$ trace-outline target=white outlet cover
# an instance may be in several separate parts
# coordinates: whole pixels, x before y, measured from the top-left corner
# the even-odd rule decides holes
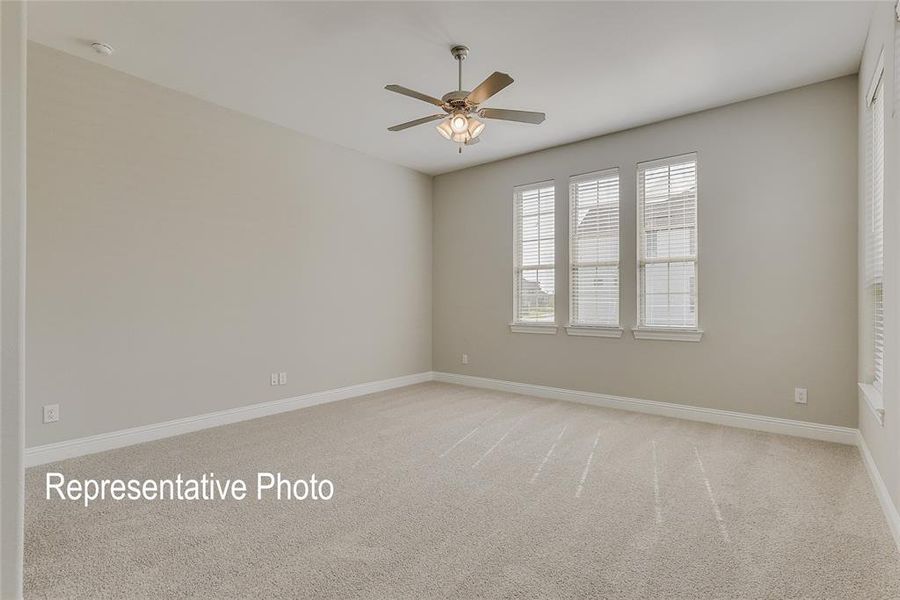
[[[281,385],[285,385],[287,382],[287,376],[286,372],[280,372],[279,375],[279,382],[277,382]]]
[[[807,394],[808,396],[807,388],[795,388],[795,397],[794,402],[800,404],[807,404]]]
[[[51,405],[43,405],[43,423],[51,423],[59,421],[59,404],[55,404]]]
[[[270,385],[278,385],[279,379],[278,373],[271,373],[270,378]]]

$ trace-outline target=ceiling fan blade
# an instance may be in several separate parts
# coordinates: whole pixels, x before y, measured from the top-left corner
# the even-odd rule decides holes
[[[479,143],[480,139],[481,138],[472,138],[465,142],[465,145],[470,146]]]
[[[489,98],[509,85],[514,81],[508,74],[500,72],[495,72],[473,89],[469,94],[465,100],[471,104],[481,104]]]
[[[399,131],[422,124],[447,117],[446,114],[436,114],[393,126],[388,128],[389,131]]]
[[[536,124],[542,123],[545,119],[545,113],[539,112],[526,111],[502,109],[485,108],[477,112],[484,118],[504,120]]]
[[[439,106],[443,107],[445,103],[441,100],[433,97],[395,84],[385,85],[386,90],[417,99]]]

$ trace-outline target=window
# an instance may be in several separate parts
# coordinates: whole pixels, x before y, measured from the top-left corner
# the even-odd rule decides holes
[[[698,186],[696,153],[637,164],[638,222],[638,329],[678,329],[694,331],[698,330],[698,309],[697,190]],[[698,341],[699,337],[677,337],[660,339],[688,339]]]
[[[868,406],[879,423],[884,424],[883,382],[884,378],[884,251],[883,211],[884,201],[884,138],[885,115],[884,80],[884,49],[877,62],[866,96],[866,115],[863,130],[864,136],[865,166],[863,174],[864,216],[862,231],[864,246],[863,307],[864,321],[867,325],[863,330],[861,345],[864,349],[866,368],[859,385]]]
[[[569,331],[579,326],[616,328],[620,336],[619,323],[619,176],[617,168],[570,178],[569,196],[570,208],[570,321],[572,326]]]
[[[514,324],[537,324],[552,325],[555,321],[555,245],[554,221],[555,199],[554,182],[550,181],[516,188],[514,192],[514,252],[515,256],[514,279]]]
[[[881,393],[883,378],[884,354],[883,257],[883,187],[884,165],[884,116],[883,79],[880,72],[874,82],[874,87],[868,102],[865,181],[866,205],[865,240],[866,248],[866,294],[870,305],[872,329],[870,350],[871,354],[871,383]]]

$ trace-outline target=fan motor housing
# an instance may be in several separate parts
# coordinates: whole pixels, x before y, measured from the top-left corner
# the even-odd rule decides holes
[[[467,109],[468,105],[465,98],[469,95],[470,91],[462,90],[447,92],[441,99],[445,103],[452,107],[453,109],[460,110]]]

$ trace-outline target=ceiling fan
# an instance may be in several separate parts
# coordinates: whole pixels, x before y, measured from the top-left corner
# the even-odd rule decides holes
[[[471,91],[462,90],[462,61],[467,57],[469,50],[464,44],[451,47],[451,53],[458,63],[458,89],[444,94],[440,99],[394,84],[384,86],[387,90],[430,103],[441,108],[444,112],[389,127],[388,131],[398,131],[437,120],[442,119],[435,129],[445,138],[459,144],[459,152],[462,152],[462,146],[478,143],[479,137],[486,125],[477,118],[503,120],[539,124],[545,120],[545,114],[541,112],[486,108],[479,106],[495,94],[513,83],[513,79],[506,73],[495,72]]]

